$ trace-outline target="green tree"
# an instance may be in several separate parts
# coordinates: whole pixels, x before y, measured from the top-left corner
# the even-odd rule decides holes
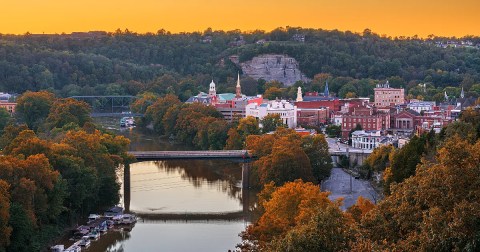
[[[319,182],[325,179],[330,176],[331,170],[333,166],[331,157],[329,153],[329,147],[324,135],[318,134],[314,136],[306,136],[302,137],[302,147],[309,159],[312,170],[313,175]]]
[[[154,130],[161,135],[165,134],[165,127],[163,123],[163,119],[169,108],[175,105],[179,105],[181,102],[176,96],[171,94],[168,94],[163,97],[158,98],[154,103],[146,108],[145,117],[147,118],[147,122],[151,120],[153,122]],[[145,101],[146,104],[148,100],[144,100],[148,98],[148,97],[153,98],[154,96],[150,95],[141,99]]]
[[[30,129],[37,130],[38,128],[48,116],[51,107],[54,101],[54,94],[45,91],[35,92],[26,91],[23,95],[18,98],[17,103],[16,110],[27,125]]]
[[[325,131],[328,136],[334,138],[336,138],[340,137],[341,131],[341,127],[337,125],[332,124],[327,126]]]
[[[267,114],[261,121],[262,126],[262,131],[263,133],[267,133],[273,131],[274,131],[279,127],[281,127],[286,126],[283,123],[282,119],[281,119],[279,114]]]
[[[11,119],[11,117],[9,113],[4,108],[0,108],[0,134],[2,134],[4,129]]]

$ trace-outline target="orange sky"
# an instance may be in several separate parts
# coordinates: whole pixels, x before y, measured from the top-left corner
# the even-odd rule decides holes
[[[161,28],[172,32],[193,31],[203,31],[207,28],[230,30],[238,28],[245,31],[259,29],[268,31],[281,26],[297,26],[315,28],[347,30],[362,32],[366,27],[379,34],[398,36],[402,35],[411,36],[416,34],[425,37],[430,34],[449,36],[480,35],[480,0],[356,0],[243,0],[239,1],[223,0],[138,0],[134,1],[120,0],[2,0],[0,4],[0,33],[9,33],[22,34],[26,32],[35,33],[55,33],[96,30],[114,31],[118,28],[144,33],[155,32]]]

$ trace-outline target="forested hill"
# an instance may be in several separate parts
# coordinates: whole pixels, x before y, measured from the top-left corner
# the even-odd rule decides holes
[[[361,34],[346,32],[291,28],[280,28],[269,32],[258,32],[242,33],[236,30],[227,32],[207,30],[202,33],[171,34],[162,30],[154,34],[138,34],[127,31],[118,31],[114,33],[90,33],[62,35],[0,35],[0,91],[21,93],[26,90],[52,89],[59,95],[93,94],[135,94],[146,89],[159,77],[167,73],[173,78],[173,89],[178,89],[179,82],[188,82],[182,91],[187,94],[194,93],[208,84],[213,76],[217,83],[231,83],[231,78],[241,69],[230,61],[229,56],[238,55],[241,62],[262,54],[285,54],[295,58],[299,63],[301,71],[311,78],[320,73],[326,73],[333,77],[347,77],[360,80],[365,79],[382,80],[393,77],[398,81],[392,84],[412,88],[423,82],[429,83],[434,88],[463,85],[467,92],[474,83],[480,83],[480,51],[476,45],[480,43],[480,37],[471,37],[459,39],[430,37],[427,41],[414,38],[386,38],[366,30]],[[474,47],[465,48],[443,48],[436,46],[435,42],[462,41],[472,41]]]

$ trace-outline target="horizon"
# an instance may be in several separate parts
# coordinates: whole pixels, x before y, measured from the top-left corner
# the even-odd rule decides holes
[[[315,28],[309,27],[297,27],[288,26],[284,27],[277,27],[273,29],[269,30],[263,30],[259,29],[253,30],[231,29],[215,29],[211,27],[207,27],[202,30],[188,31],[174,32],[161,28],[155,31],[138,32],[127,28],[117,28],[113,30],[83,30],[67,32],[47,33],[32,33],[28,31],[24,33],[12,34],[14,33],[4,33],[0,32],[0,35],[11,36],[24,36],[28,34],[31,35],[43,35],[47,36],[58,35],[58,36],[65,35],[71,35],[75,33],[105,32],[107,34],[115,34],[119,29],[122,33],[127,31],[134,34],[141,35],[157,34],[161,30],[172,35],[191,34],[196,33],[205,34],[206,30],[210,29],[214,32],[225,32],[238,31],[242,34],[247,34],[259,31],[266,33],[269,33],[277,29],[297,28],[301,29],[310,30],[310,29],[317,30],[321,30],[327,32],[332,32],[336,31],[340,32],[345,33],[349,32],[357,35],[362,36],[365,30],[370,30],[371,33],[383,38],[392,39],[410,39],[416,37],[417,35],[418,39],[425,40],[432,36],[436,38],[449,38],[459,39],[471,37],[480,37],[480,35],[476,35],[468,34],[461,36],[447,36],[443,35],[431,34],[423,37],[416,34],[412,35],[403,35],[393,36],[386,34],[381,34],[367,27],[361,31],[357,31],[334,29]]]
[[[180,2],[145,0],[135,2],[106,0],[101,2],[90,0],[75,2],[52,0],[39,1],[33,0],[26,0],[21,2],[13,1],[5,4],[0,11],[0,34],[22,35],[28,32],[32,34],[57,34],[77,32],[100,31],[113,32],[119,28],[123,30],[127,29],[140,34],[153,33],[163,29],[174,34],[184,33],[201,32],[210,27],[220,30],[227,31],[238,29],[245,32],[259,30],[270,31],[279,27],[299,27],[328,30],[350,31],[354,33],[361,33],[367,28],[380,36],[393,37],[412,37],[416,35],[421,38],[426,38],[432,34],[439,37],[453,37],[480,36],[480,30],[476,26],[480,21],[480,15],[475,14],[480,8],[480,2],[473,0],[463,0],[454,5],[445,0],[427,0],[420,3],[414,0],[409,0],[385,3],[381,0],[365,0],[360,3],[352,0],[339,0],[334,3],[321,1],[300,0],[293,4],[285,0],[266,0],[259,3],[252,0],[246,0],[241,3],[231,1],[209,0],[202,2],[186,0]]]

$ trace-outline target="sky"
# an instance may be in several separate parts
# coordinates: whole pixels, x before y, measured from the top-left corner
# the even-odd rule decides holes
[[[58,0],[0,0],[0,33],[6,34],[43,33],[54,33],[101,30],[106,31],[114,31],[118,28],[140,33],[155,32],[162,28],[173,33],[197,31],[203,31],[209,27],[215,30],[227,30],[240,29],[244,31],[263,30],[267,31],[286,26],[360,32],[367,28],[380,35],[395,36],[418,36],[425,37],[431,34],[442,36],[451,36],[480,35],[480,0],[309,0],[244,0],[238,1],[224,0]]]

